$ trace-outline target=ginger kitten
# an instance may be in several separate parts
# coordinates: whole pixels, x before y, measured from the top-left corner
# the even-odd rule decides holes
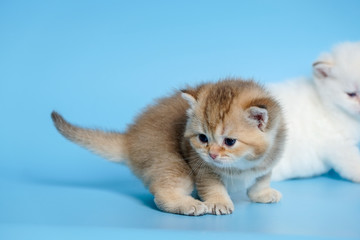
[[[282,195],[270,187],[270,181],[271,171],[282,151],[285,133],[281,109],[276,101],[261,87],[252,81],[245,81],[238,79],[229,79],[213,83],[203,84],[195,88],[188,88],[169,97],[160,99],[156,103],[145,110],[128,129],[125,133],[109,132],[78,127],[67,122],[56,112],[52,112],[52,118],[56,127],[60,133],[68,139],[112,161],[125,162],[149,189],[154,196],[154,200],[158,208],[166,212],[188,215],[218,214],[232,214],[234,206],[226,188],[229,178],[232,183],[237,182],[246,188],[250,201],[265,203],[278,202]],[[200,200],[191,197],[195,184]]]

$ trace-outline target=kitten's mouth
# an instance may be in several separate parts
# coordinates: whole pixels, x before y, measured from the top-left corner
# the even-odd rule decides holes
[[[215,158],[212,157],[206,153],[206,154],[203,153],[201,154],[204,161],[211,165],[213,165],[217,167],[229,167],[233,162],[233,160],[228,156],[226,155],[225,157],[224,155],[220,157],[218,156]]]

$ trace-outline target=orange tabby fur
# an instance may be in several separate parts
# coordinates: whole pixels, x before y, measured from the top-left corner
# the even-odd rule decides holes
[[[155,202],[160,209],[167,212],[189,215],[200,215],[208,213],[217,214],[230,214],[235,209],[226,189],[226,178],[238,179],[242,181],[246,178],[248,195],[251,200],[257,202],[276,202],[280,200],[281,194],[269,186],[271,170],[279,157],[282,150],[285,133],[281,110],[278,104],[262,87],[251,81],[245,81],[238,79],[229,79],[215,83],[202,84],[196,88],[188,88],[169,97],[158,100],[155,104],[147,108],[128,129],[125,133],[107,132],[77,127],[67,122],[56,112],[52,112],[52,118],[59,132],[72,141],[81,145],[111,160],[118,161],[125,161],[132,170],[144,183],[155,197]],[[195,184],[201,200],[194,199],[191,195]],[[233,146],[227,146],[223,140],[228,138],[236,139]],[[199,133],[207,136],[208,142],[204,143],[199,140]]]

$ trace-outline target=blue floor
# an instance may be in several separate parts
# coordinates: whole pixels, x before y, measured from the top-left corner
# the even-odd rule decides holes
[[[78,163],[68,165],[68,169],[54,170],[44,173],[40,173],[35,169],[29,170],[19,178],[1,177],[1,189],[4,194],[0,200],[2,211],[0,217],[0,239],[76,239],[80,236],[86,239],[95,239],[99,236],[104,236],[100,239],[114,239],[118,237],[167,236],[178,240],[183,236],[206,236],[212,239],[221,237],[227,239],[235,237],[247,236],[259,239],[359,239],[360,235],[360,230],[358,221],[360,212],[360,185],[341,180],[335,174],[331,174],[312,179],[273,183],[273,186],[282,192],[284,196],[281,202],[277,204],[261,204],[251,203],[245,199],[239,199],[235,204],[235,212],[228,216],[217,216],[209,215],[198,217],[190,217],[164,213],[157,210],[153,202],[153,197],[129,171],[125,166],[119,166],[90,157],[89,162],[86,166],[82,166]],[[79,173],[74,172],[73,168],[77,168]]]
[[[57,110],[72,122],[86,126],[120,130],[124,130],[136,114],[155,98],[166,95],[177,88],[230,76],[253,77],[262,83],[278,81],[293,77],[310,75],[312,62],[319,53],[344,40],[360,41],[360,34],[358,30],[360,4],[358,0],[338,1],[282,1],[178,1],[87,1],[83,0],[39,1],[0,1],[0,240],[57,239],[181,239],[187,237],[214,239],[360,239],[360,185],[343,180],[334,173],[314,178],[273,183],[273,187],[283,192],[281,203],[269,205],[251,203],[241,197],[235,204],[235,212],[228,216],[215,216],[187,217],[160,212],[155,207],[152,196],[125,166],[108,162],[68,142],[56,132],[50,119],[51,110]]]

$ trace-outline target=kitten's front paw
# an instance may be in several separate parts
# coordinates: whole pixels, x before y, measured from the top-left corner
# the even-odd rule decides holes
[[[200,201],[196,200],[195,200],[190,203],[186,204],[185,204],[179,208],[179,213],[185,215],[194,216],[198,216],[206,214],[208,212],[208,208],[207,205]]]
[[[162,211],[178,214],[193,216],[198,216],[206,214],[208,211],[207,205],[200,201],[193,198],[189,196],[185,196],[180,198],[175,201],[172,199],[162,199],[155,197],[155,202],[159,209],[164,210]]]
[[[360,174],[356,176],[354,176],[348,179],[355,183],[360,183]]]
[[[209,214],[220,215],[224,215],[231,214],[234,210],[234,206],[232,202],[231,201],[229,202],[205,202],[206,206],[207,204],[208,212]]]
[[[279,202],[282,196],[282,194],[278,191],[274,189],[270,188],[266,188],[259,192],[252,193],[248,193],[248,195],[251,201],[259,203],[274,203]]]

